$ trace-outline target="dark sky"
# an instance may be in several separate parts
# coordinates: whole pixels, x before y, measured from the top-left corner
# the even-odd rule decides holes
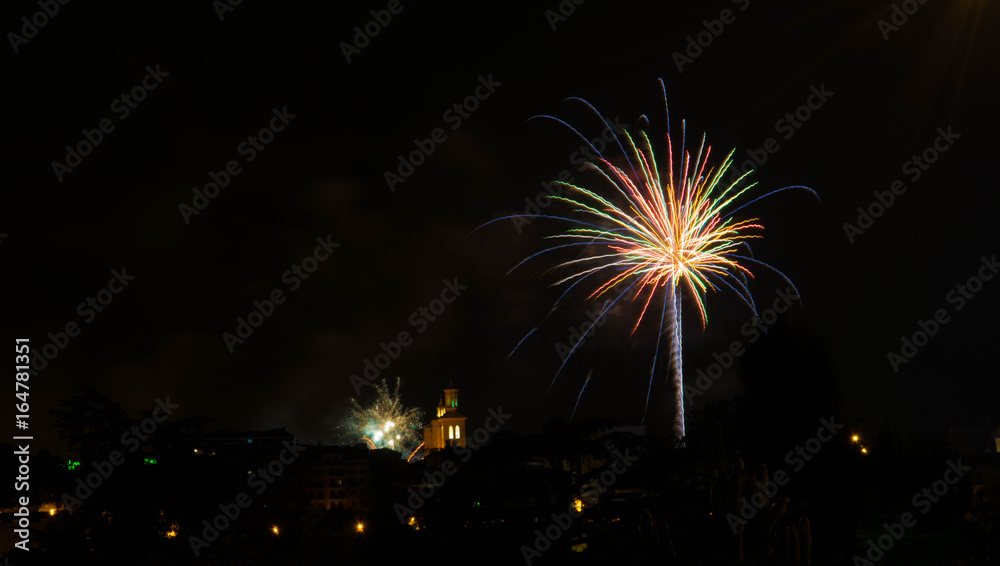
[[[31,382],[31,424],[40,446],[58,448],[48,411],[79,386],[93,386],[134,412],[151,409],[162,396],[182,405],[178,416],[209,415],[214,426],[256,429],[280,427],[314,438],[328,437],[354,392],[349,379],[403,330],[415,337],[385,373],[403,376],[406,400],[430,411],[448,378],[461,388],[462,409],[476,426],[491,406],[511,412],[510,430],[531,433],[552,419],[569,417],[583,381],[593,372],[576,417],[641,422],[656,335],[654,321],[628,338],[637,310],[627,304],[576,352],[551,388],[560,360],[555,347],[593,306],[577,295],[545,319],[559,293],[545,258],[506,273],[559,226],[537,219],[520,234],[509,220],[469,233],[491,219],[517,213],[570,163],[581,141],[554,121],[528,119],[544,113],[561,117],[590,137],[600,135],[601,122],[566,97],[580,96],[633,129],[645,113],[653,143],[661,143],[666,126],[658,78],[665,81],[675,136],[686,118],[691,141],[705,132],[717,155],[734,147],[740,162],[772,137],[778,146],[754,176],[760,191],[801,183],[819,193],[787,192],[745,209],[768,227],[753,251],[792,278],[804,298],[689,410],[742,393],[759,401],[762,413],[786,406],[797,417],[785,422],[768,414],[749,426],[809,427],[831,411],[871,431],[887,424],[940,440],[949,426],[1000,425],[996,318],[1000,281],[987,281],[960,311],[945,297],[998,251],[996,225],[997,5],[983,1],[928,2],[891,31],[892,6],[885,2],[585,2],[552,28],[546,14],[560,3],[450,4],[407,2],[366,46],[345,59],[344,48],[386,3],[280,3],[244,2],[220,18],[209,1],[197,3],[66,4],[28,40],[6,51],[6,140],[0,252],[8,301],[3,341],[27,336],[38,351],[70,321],[82,330]],[[688,297],[684,321],[684,360],[688,379],[736,339],[751,314],[732,296],[712,295],[704,331]],[[951,319],[895,374],[886,356],[942,307]],[[287,299],[231,354],[222,337],[277,287]],[[410,177],[390,191],[383,174],[439,127],[448,136]],[[188,225],[179,210],[232,159],[241,171]],[[908,189],[852,243],[843,228],[900,178]],[[77,167],[57,178],[52,166],[106,118],[115,126]],[[454,279],[469,288],[420,334],[410,320]],[[319,236],[341,246],[293,291],[282,273],[312,254]],[[136,277],[92,320],[76,306],[107,286],[113,269]],[[646,423],[656,432],[669,430],[671,393],[658,367]],[[959,136],[916,181],[902,167],[950,127]],[[735,16],[701,53],[678,69],[675,56],[727,8]],[[245,142],[285,107],[295,118],[248,162]],[[491,77],[495,87],[461,125],[446,111]],[[4,29],[17,34],[39,5],[22,1],[4,4]],[[148,67],[166,74],[127,114],[117,99],[142,83]],[[808,102],[814,89],[831,93],[795,130],[777,122]],[[785,283],[764,269],[751,288],[761,304],[770,303]],[[545,322],[508,361],[512,347],[544,318]]]

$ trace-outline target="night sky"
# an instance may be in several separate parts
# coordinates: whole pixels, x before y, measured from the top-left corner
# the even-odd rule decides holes
[[[767,226],[754,254],[791,277],[803,298],[752,345],[740,329],[753,314],[732,295],[710,294],[705,330],[689,296],[684,305],[684,364],[689,381],[735,340],[749,349],[688,411],[742,394],[759,408],[762,434],[779,426],[805,439],[821,417],[835,414],[863,430],[908,429],[939,443],[950,427],[1000,425],[996,318],[1000,280],[986,281],[961,307],[947,297],[995,254],[998,71],[997,4],[978,0],[925,3],[895,30],[891,3],[862,1],[563,2],[564,18],[558,2],[470,4],[404,2],[366,46],[345,48],[386,3],[281,3],[280,7],[246,1],[221,15],[209,0],[197,3],[66,4],[29,40],[7,48],[4,182],[0,250],[7,301],[3,340],[27,336],[37,351],[73,321],[81,330],[31,381],[31,424],[37,447],[64,452],[48,412],[79,387],[94,387],[134,413],[151,410],[165,396],[181,406],[176,416],[209,416],[211,428],[272,429],[329,441],[354,392],[350,379],[404,330],[413,338],[384,373],[402,376],[404,398],[430,413],[449,378],[460,388],[461,409],[474,427],[496,406],[511,414],[509,430],[531,434],[553,419],[569,419],[582,384],[591,375],[574,420],[605,418],[641,423],[657,332],[654,316],[629,337],[641,305],[623,305],[576,352],[550,388],[561,361],[556,348],[597,304],[577,294],[549,312],[560,293],[545,257],[508,272],[562,226],[538,218],[519,230],[510,219],[475,228],[524,209],[564,169],[578,178],[580,138],[544,115],[558,116],[593,139],[604,125],[572,97],[581,97],[631,129],[643,125],[662,154],[667,123],[658,78],[665,83],[675,139],[685,118],[689,144],[706,134],[717,159],[734,147],[738,163],[777,146],[753,176],[760,191],[800,184],[816,190],[783,192],[743,210]],[[897,373],[886,358],[941,308],[949,321]],[[277,288],[285,300],[231,353],[223,337]],[[672,391],[658,367],[645,423],[653,433],[669,433]],[[844,228],[899,179],[907,188],[866,230],[849,238]],[[434,152],[391,190],[385,174],[440,129]],[[233,159],[240,170],[196,215],[180,211]],[[113,128],[70,172],[55,165],[104,121]],[[77,306],[100,293],[121,269],[135,278],[94,315]],[[306,280],[284,273],[315,253],[317,238],[340,244]],[[779,276],[760,269],[751,289],[761,306],[787,287]],[[445,279],[467,287],[432,323],[419,313],[446,289]],[[3,5],[5,31],[18,33],[38,4],[20,1]],[[955,134],[926,172],[905,164],[950,129]],[[720,33],[696,56],[680,61],[691,37],[708,38],[705,21]],[[447,112],[483,85],[484,99],[465,117]],[[283,128],[256,150],[247,139],[271,123]],[[144,99],[129,106],[119,99],[145,80]],[[510,359],[507,354],[539,323],[539,327]]]

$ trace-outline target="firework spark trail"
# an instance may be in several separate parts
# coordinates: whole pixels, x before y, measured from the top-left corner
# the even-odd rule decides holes
[[[657,335],[656,347],[654,354],[653,363],[651,364],[649,385],[647,391],[646,403],[645,403],[643,415],[643,422],[645,422],[645,418],[648,411],[648,407],[655,371],[662,336],[662,332]],[[667,310],[668,302],[664,300],[664,305],[661,314],[660,327],[662,330]]]
[[[539,328],[536,326],[523,337],[518,343],[512,351],[508,354],[507,358],[508,360],[514,354],[524,341],[536,331]]]
[[[589,383],[593,372],[592,369],[587,375],[586,379],[581,389],[577,400],[570,418],[570,421],[572,421],[581,399],[584,391]]]
[[[597,173],[599,182],[621,201],[619,205],[591,189],[556,180],[569,191],[551,198],[569,205],[575,217],[548,215],[512,215],[489,221],[472,232],[501,220],[513,218],[543,218],[572,224],[562,232],[545,237],[573,241],[545,248],[517,264],[514,269],[546,253],[577,246],[598,251],[556,264],[550,269],[570,271],[552,285],[571,284],[562,296],[586,278],[603,276],[585,299],[595,299],[624,283],[627,287],[614,302],[635,288],[630,300],[642,306],[631,332],[636,331],[662,287],[663,305],[647,400],[647,409],[660,341],[666,329],[671,341],[670,367],[675,389],[675,434],[683,444],[684,431],[681,308],[684,289],[694,300],[703,328],[708,324],[705,301],[709,292],[732,291],[756,314],[756,306],[748,287],[753,275],[749,264],[768,268],[790,284],[788,277],[768,264],[753,258],[748,240],[761,237],[762,226],[756,218],[737,220],[733,215],[761,199],[791,189],[803,189],[818,197],[812,189],[798,185],[773,190],[736,206],[736,202],[757,184],[740,185],[752,171],[748,171],[726,187],[722,179],[733,162],[731,150],[717,167],[709,165],[713,153],[703,134],[693,157],[686,144],[686,121],[682,120],[680,152],[676,155],[671,135],[665,85],[660,81],[667,121],[667,164],[662,176],[649,139],[641,128],[634,137],[626,131],[615,132],[607,121],[589,102],[576,98],[568,99],[585,104],[613,134],[631,174],[614,164],[596,149],[580,131],[558,117],[541,115],[568,128],[589,146],[596,158],[587,168]],[[575,346],[553,377],[553,384],[576,348]]]
[[[411,453],[407,458],[405,461],[409,463],[413,456],[423,447],[425,443],[421,442]]]

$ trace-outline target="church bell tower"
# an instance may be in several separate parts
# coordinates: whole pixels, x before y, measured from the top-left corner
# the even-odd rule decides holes
[[[450,379],[448,385],[444,390],[444,396],[440,398],[436,411],[436,418],[431,420],[429,426],[423,427],[424,441],[423,449],[425,454],[449,447],[466,447],[466,417],[459,412],[458,399],[458,388],[454,387],[453,383]]]

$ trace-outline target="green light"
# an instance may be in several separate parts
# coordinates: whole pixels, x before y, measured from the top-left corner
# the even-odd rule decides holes
[[[80,465],[80,462],[75,462],[71,460],[68,460],[66,466],[69,470],[73,470],[74,469]]]
[[[156,458],[144,458],[144,464],[147,465],[154,465],[158,463]]]

